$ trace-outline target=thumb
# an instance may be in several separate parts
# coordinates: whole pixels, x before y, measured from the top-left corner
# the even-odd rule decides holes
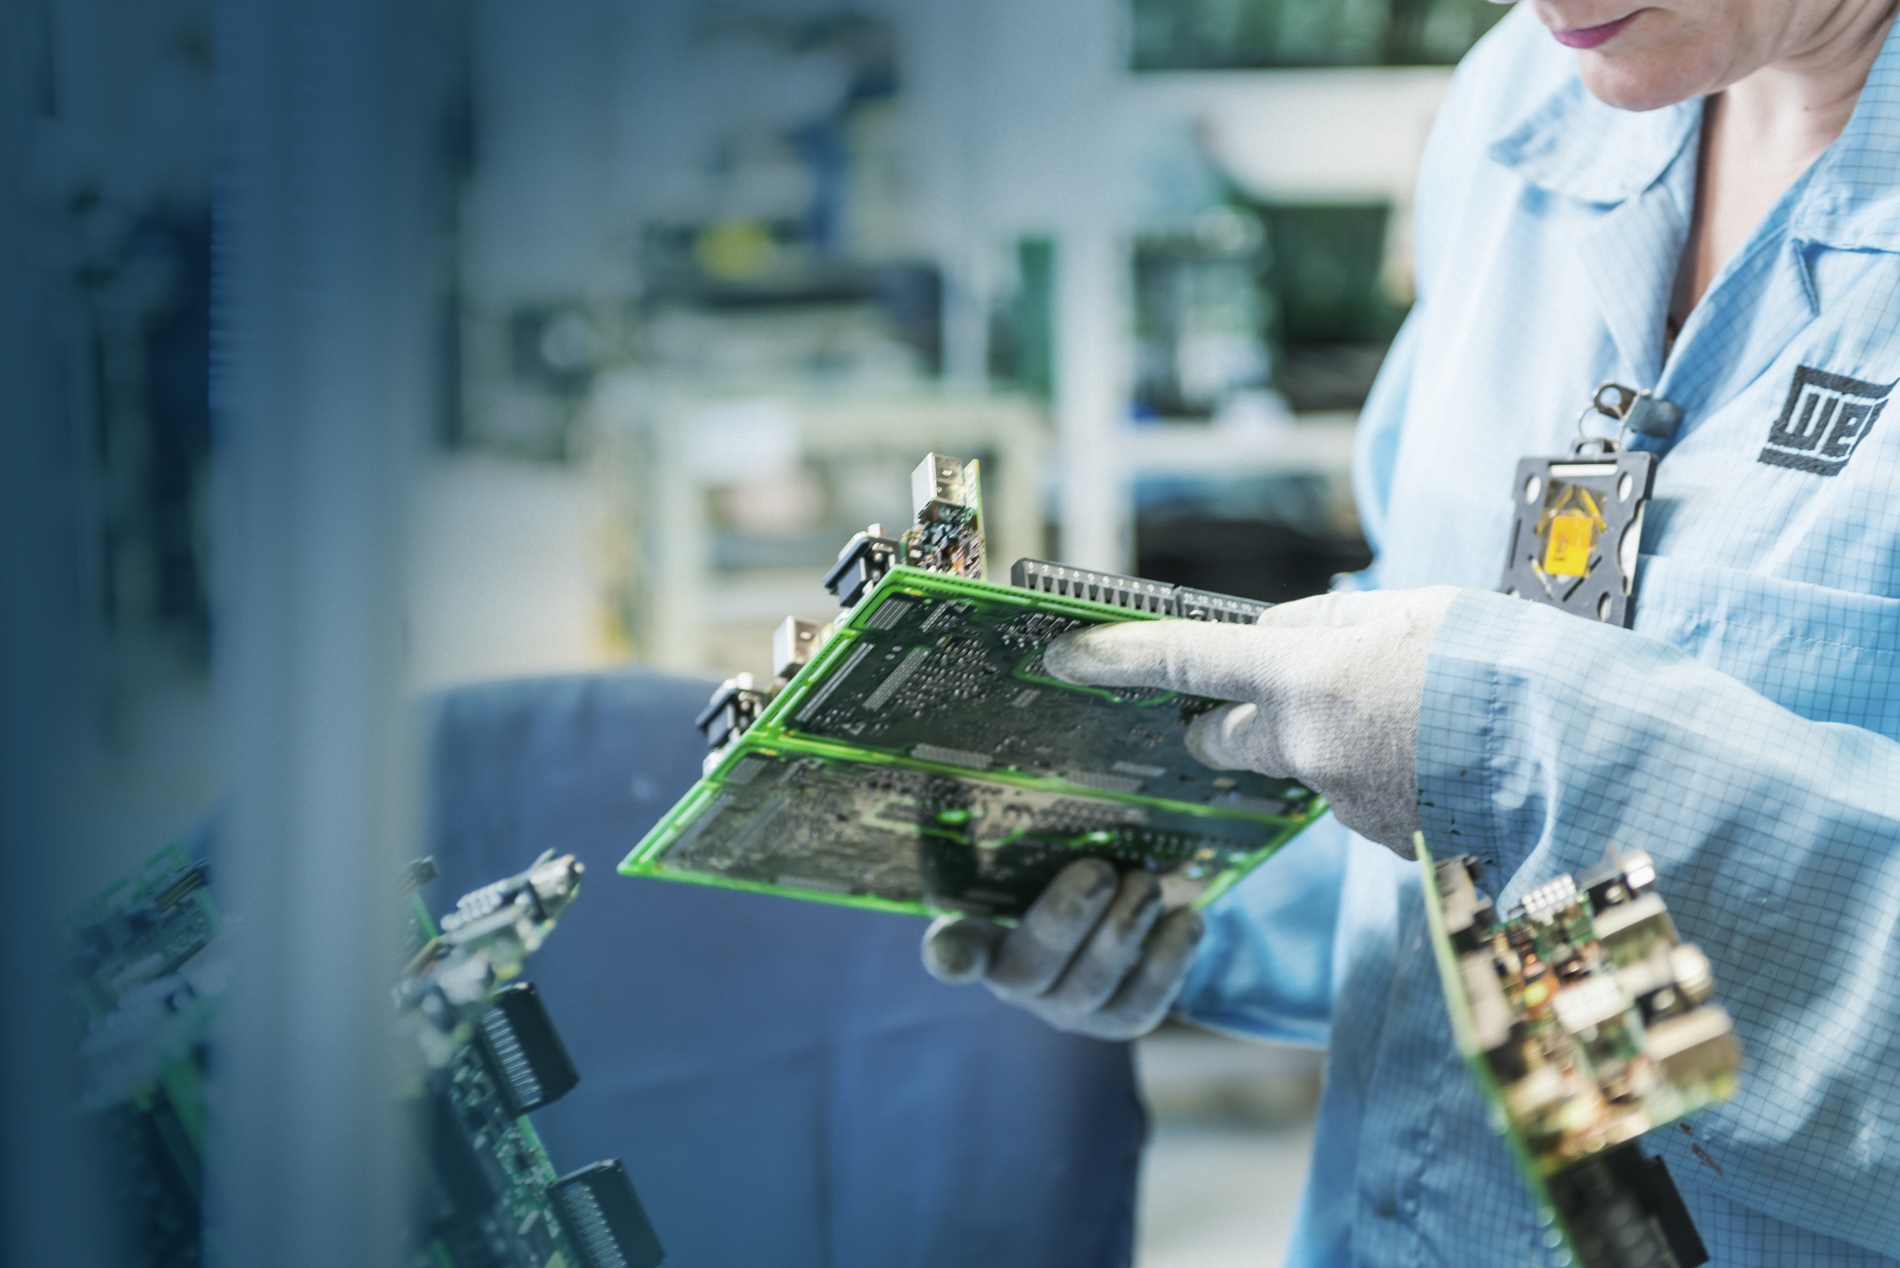
[[[1245,749],[1245,739],[1258,715],[1258,707],[1251,702],[1225,705],[1195,718],[1190,725],[1184,742],[1189,754],[1204,765],[1217,770],[1246,769],[1249,765]]]
[[[934,921],[925,932],[920,952],[926,969],[939,980],[951,984],[962,984],[984,977],[992,960],[995,948],[1005,933],[1003,929],[989,921],[976,918],[944,916]]]

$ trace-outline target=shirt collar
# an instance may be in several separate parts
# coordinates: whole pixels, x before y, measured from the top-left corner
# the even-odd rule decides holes
[[[1574,71],[1555,92],[1491,144],[1490,157],[1540,188],[1588,202],[1613,206],[1647,189],[1665,175],[1686,144],[1699,135],[1700,99],[1642,113],[1614,109],[1591,96]],[[1900,251],[1900,25],[1897,21],[1874,64],[1846,129],[1817,162],[1789,218],[1792,237],[1836,248]]]
[[[1616,204],[1652,186],[1668,169],[1690,138],[1699,132],[1700,100],[1640,113],[1616,109],[1599,101],[1584,88],[1580,77],[1573,72],[1553,95],[1491,144],[1490,156],[1539,188],[1597,204]]]

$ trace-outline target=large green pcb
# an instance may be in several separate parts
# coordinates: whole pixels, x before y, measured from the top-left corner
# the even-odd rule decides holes
[[[1089,624],[1160,618],[1155,612],[900,566],[889,572],[690,793],[651,830],[620,867],[624,874],[703,883],[912,914],[967,912],[1009,918],[1019,915],[1060,867],[1085,854],[1159,874],[1170,905],[1208,903],[1317,818],[1325,804],[1300,785],[1247,772],[1215,772],[1188,755],[1186,725],[1218,702],[1167,691],[1082,688],[1057,681],[1042,668],[1042,648],[1061,634]]]

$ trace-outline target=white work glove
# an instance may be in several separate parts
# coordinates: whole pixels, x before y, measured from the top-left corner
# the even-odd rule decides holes
[[[1416,856],[1411,841],[1417,829],[1416,750],[1419,709],[1431,641],[1458,588],[1445,586],[1408,590],[1334,593],[1275,606],[1251,626],[1179,620],[1130,622],[1075,631],[1050,644],[1043,659],[1052,675],[1077,684],[1168,689],[1237,702],[1203,715],[1189,727],[1186,746],[1196,758],[1214,769],[1243,769],[1298,781],[1325,797],[1342,824],[1408,859]]]
[[[1331,594],[1273,607],[1253,626],[1172,620],[1132,622],[1075,631],[1049,645],[1043,663],[1054,676],[1079,684],[1170,689],[1234,702],[1195,719],[1186,738],[1191,754],[1215,769],[1250,769],[1273,777],[1297,779],[1325,797],[1343,824],[1411,859],[1418,822],[1415,775],[1417,724],[1429,646],[1457,588]],[[999,998],[1020,1005],[1056,1027],[1105,1039],[1131,1039],[1157,1026],[1181,989],[1204,923],[1192,908],[1161,915],[1159,883],[1149,872],[1131,871],[1118,880],[1112,865],[1086,858],[1062,870],[1013,931],[978,918],[941,918],[926,932],[922,954],[928,971],[947,983],[981,979]]]
[[[1131,1039],[1152,1029],[1162,1020],[1180,989],[1204,927],[1199,913],[1185,907],[1162,916],[1160,883],[1151,873],[1134,870],[1118,878],[1115,867],[1100,859],[1084,858],[1068,865],[1050,882],[1016,928],[1008,930],[981,918],[940,918],[926,933],[922,949],[925,966],[938,979],[955,984],[980,979],[1002,1000],[1021,1006],[1057,1028],[1103,1039]]]

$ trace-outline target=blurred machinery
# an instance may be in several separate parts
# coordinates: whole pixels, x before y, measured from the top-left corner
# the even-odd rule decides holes
[[[1259,0],[1134,0],[1131,63],[1135,70],[1207,70],[1372,65],[1405,66],[1455,63],[1477,38],[1502,16],[1502,9],[1483,0]]]
[[[1409,305],[1390,266],[1391,203],[1261,202],[1218,173],[1210,179],[1225,192],[1222,204],[1139,233],[1130,244],[1134,337],[1131,454],[1153,455],[1129,464],[1135,572],[1150,578],[1280,602],[1325,591],[1334,575],[1364,567],[1371,558],[1351,507],[1347,447],[1313,443],[1321,435],[1349,430]]]
[[[522,101],[577,149],[528,146],[525,126],[489,109],[467,193],[464,447],[589,465],[614,496],[610,647],[668,668],[765,673],[763,634],[786,609],[819,621],[826,605],[806,577],[842,534],[869,521],[901,522],[906,455],[931,449],[982,456],[990,481],[993,531],[1003,549],[1264,598],[1298,598],[1365,557],[1345,493],[1349,428],[1405,305],[1410,171],[1449,64],[1485,29],[1492,7],[1475,0],[1276,0],[1266,5],[1197,0],[1181,6],[1135,5],[1131,62],[1121,6],[1027,6],[951,40],[922,7],[783,11],[767,4],[654,18],[636,51],[612,25],[580,23],[560,35],[575,77],[549,90],[540,27],[494,13],[475,22],[476,100]],[[1193,136],[1212,191],[1188,193],[1150,168],[1146,135]],[[1319,75],[1145,75],[1134,69],[1345,67]],[[1030,74],[1004,48],[1040,48],[1060,31],[1059,75]],[[578,159],[581,139],[640,179],[608,178]],[[534,252],[502,226],[542,225]],[[1061,467],[1043,469],[1044,437],[1061,440]]]
[[[1276,357],[1274,384],[1297,412],[1357,409],[1363,405],[1384,355],[1410,304],[1410,278],[1395,276],[1389,251],[1395,210],[1390,202],[1268,202],[1255,207],[1269,243],[1268,283],[1276,301],[1273,326]]]
[[[1405,280],[1394,278],[1388,260],[1394,208],[1387,202],[1257,202],[1235,193],[1230,202],[1174,224],[1156,226],[1134,238],[1131,261],[1136,361],[1132,411],[1137,419],[1205,419],[1255,425],[1284,421],[1289,410],[1300,413],[1357,409],[1364,403],[1381,361],[1409,306]]]
[[[1132,409],[1137,418],[1205,418],[1249,406],[1278,422],[1288,411],[1282,398],[1263,399],[1276,376],[1269,345],[1278,305],[1270,283],[1271,249],[1259,217],[1239,208],[1215,208],[1177,226],[1140,235],[1131,247],[1136,351]]]
[[[655,1268],[665,1256],[620,1161],[600,1162],[560,1177],[526,1115],[568,1093],[580,1080],[532,984],[513,981],[577,893],[583,869],[577,860],[548,850],[525,871],[465,895],[436,931],[418,903],[412,940],[420,942],[396,990],[402,1024],[415,1039],[423,1060],[418,1083],[405,1098],[424,1165],[411,1226],[417,1268],[554,1268]]]
[[[1300,444],[1316,455],[1328,438],[1349,438],[1348,426],[1308,423],[1293,434],[1279,455],[1283,465],[1248,473],[1240,462],[1230,475],[1211,470],[1186,474],[1151,473],[1135,482],[1135,553],[1140,576],[1279,603],[1325,592],[1336,575],[1368,566],[1372,554],[1360,533],[1343,467],[1329,469],[1316,460],[1303,470],[1296,463]]]
[[[828,620],[835,604],[816,581],[836,556],[836,544],[868,523],[909,521],[910,473],[920,450],[976,455],[983,464],[987,529],[998,558],[1043,554],[1040,476],[1047,441],[1043,412],[1023,400],[993,396],[787,394],[725,399],[629,377],[620,391],[602,394],[595,422],[634,549],[627,563],[629,632],[640,659],[669,669],[745,671],[770,679],[766,649],[787,612],[815,623]]]

